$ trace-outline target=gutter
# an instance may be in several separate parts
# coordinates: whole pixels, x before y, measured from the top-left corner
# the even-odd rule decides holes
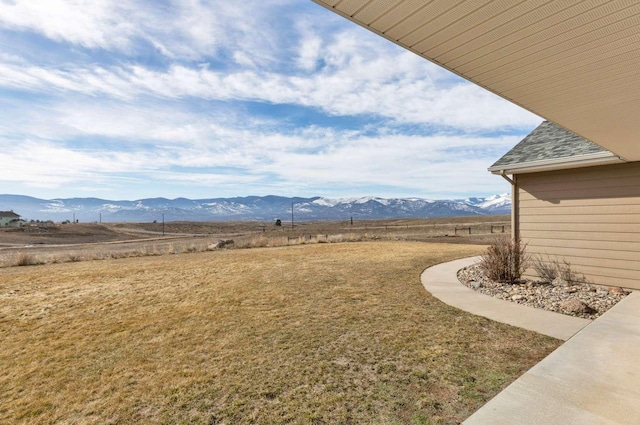
[[[517,183],[517,175],[514,174],[511,178],[507,176],[504,170],[498,173],[507,181],[511,184],[511,199],[512,203],[511,214],[511,222],[512,238],[513,242],[519,242],[519,191]]]
[[[514,180],[515,179],[509,178],[504,170],[503,170],[499,173],[501,177],[502,177],[506,180],[513,186],[516,184]],[[493,173],[496,174],[498,173]]]
[[[547,171],[578,168],[601,165],[616,164],[628,162],[618,156],[608,151],[562,158],[557,158],[502,165],[498,164],[492,166],[488,169],[491,173],[501,175],[504,177],[507,173],[509,175]]]

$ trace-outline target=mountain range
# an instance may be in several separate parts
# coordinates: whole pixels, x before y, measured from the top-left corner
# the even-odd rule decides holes
[[[258,196],[204,199],[179,199],[153,198],[130,201],[117,201],[94,198],[40,199],[21,195],[0,195],[0,211],[13,211],[26,220],[51,220],[55,221],[76,220],[83,222],[123,222],[172,221],[272,221],[279,218],[285,221],[290,220],[293,206],[294,219],[298,221],[362,219],[411,218],[423,218],[472,215],[509,214],[511,209],[511,198],[507,193],[483,198],[479,197],[453,200],[429,200],[417,198],[389,198],[367,197],[332,199],[320,197],[304,198],[300,197]]]

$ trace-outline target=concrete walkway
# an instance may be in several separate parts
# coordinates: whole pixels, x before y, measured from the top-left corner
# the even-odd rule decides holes
[[[574,324],[555,326],[551,323],[531,327],[532,316],[523,320],[526,328],[547,334],[564,335],[565,343],[505,389],[465,421],[466,425],[535,424],[579,424],[583,425],[618,424],[640,425],[640,292],[634,291],[610,310],[587,326]],[[460,267],[473,263],[476,259],[465,259],[437,266],[423,273],[422,280],[428,291],[435,290],[434,296],[465,310],[475,310],[486,313],[493,307],[501,311],[498,315],[501,319],[494,319],[519,326],[519,317],[504,320],[510,311],[519,316],[522,311],[487,305],[479,298],[475,299],[464,291],[457,292],[456,284],[474,293],[457,281],[456,272]],[[456,292],[465,301],[455,303]],[[499,303],[514,304],[506,301],[494,300]],[[572,328],[577,333],[571,338]],[[476,293],[478,297],[490,297]],[[481,314],[491,318],[492,314]]]
[[[480,257],[471,257],[437,265],[425,270],[421,277],[422,282],[427,291],[440,300],[459,309],[497,321],[530,330],[566,341],[583,328],[592,322],[591,320],[574,317],[521,305],[511,302],[500,300],[477,292],[461,284],[457,278],[457,271],[478,261]]]

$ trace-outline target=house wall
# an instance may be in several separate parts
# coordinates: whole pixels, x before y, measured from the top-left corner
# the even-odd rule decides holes
[[[16,217],[0,217],[0,227],[21,227],[25,221],[21,220],[20,220]]]
[[[517,175],[518,191],[517,208],[520,238],[528,244],[528,252],[532,254],[542,254],[544,258],[548,255],[561,261],[565,259],[571,264],[573,270],[586,276],[588,280],[594,283],[640,289],[640,162],[526,174]],[[527,274],[531,276],[536,274],[531,270]]]

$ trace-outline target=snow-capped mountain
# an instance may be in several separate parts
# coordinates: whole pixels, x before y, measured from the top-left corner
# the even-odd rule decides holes
[[[505,194],[496,195],[485,198],[467,198],[464,202],[468,204],[482,209],[488,211],[492,214],[509,214],[511,210],[511,195],[507,193],[503,193]]]
[[[126,201],[117,201],[94,198],[76,198],[47,200],[17,195],[0,195],[0,211],[12,210],[28,220],[49,220],[60,221],[77,219],[82,222],[93,222],[101,220],[105,222],[143,222],[163,219],[167,221],[223,221],[242,220],[271,221],[277,218],[286,219],[291,216],[292,204],[295,219],[299,221],[324,220],[345,220],[351,217],[361,219],[404,218],[424,218],[450,216],[499,214],[509,214],[512,202],[508,193],[483,198],[469,198],[461,200],[429,200],[417,198],[389,198],[367,197],[334,199],[319,197],[310,198],[269,196],[260,197],[256,196],[229,198],[218,198],[193,200],[184,198],[173,199],[155,198]]]

